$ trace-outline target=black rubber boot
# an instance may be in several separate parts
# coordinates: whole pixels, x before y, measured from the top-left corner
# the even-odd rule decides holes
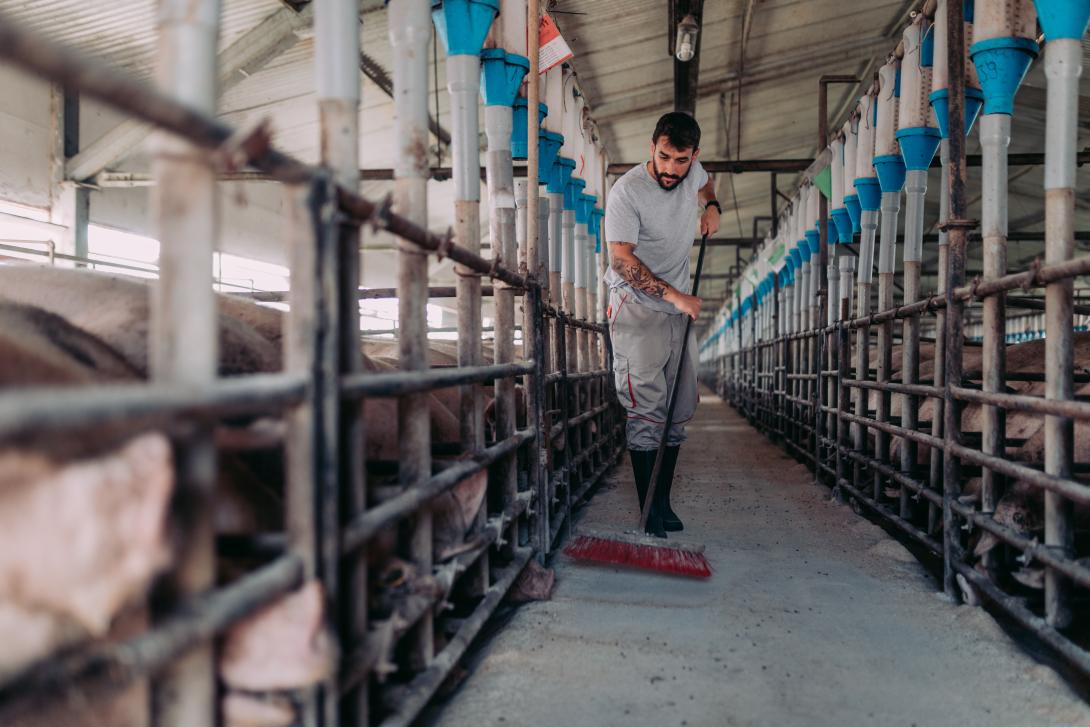
[[[657,452],[655,451],[629,450],[641,512],[645,501]],[[662,521],[660,508],[661,494],[657,492],[648,517],[645,532],[658,537],[665,538],[666,534]]]
[[[683,531],[683,523],[670,506],[670,495],[680,446],[665,447],[659,477],[657,491],[661,496],[659,507],[664,529],[668,532]]]

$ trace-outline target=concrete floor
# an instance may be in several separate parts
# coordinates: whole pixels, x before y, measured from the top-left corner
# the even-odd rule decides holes
[[[950,606],[936,595],[933,582],[911,554],[879,528],[829,500],[827,490],[813,485],[807,471],[755,431],[729,407],[706,390],[680,459],[673,500],[686,525],[684,539],[704,542],[716,573],[704,582],[574,562],[561,554],[554,560],[558,582],[553,601],[522,606],[470,665],[472,675],[430,721],[446,726],[519,725],[898,725],[1090,725],[1090,709],[1050,670],[1027,657],[982,609]],[[585,511],[584,525],[626,524],[635,518],[635,497],[627,458]]]

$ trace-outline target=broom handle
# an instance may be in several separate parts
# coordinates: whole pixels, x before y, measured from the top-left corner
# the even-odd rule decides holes
[[[685,365],[690,332],[693,318],[686,316],[686,325],[676,373],[672,386],[663,430],[652,471],[647,493],[640,517],[639,529],[644,531],[658,484],[658,478],[665,450],[668,433],[672,424],[674,411],[681,378]],[[703,234],[700,247],[691,295],[697,296],[706,247],[707,234]]]

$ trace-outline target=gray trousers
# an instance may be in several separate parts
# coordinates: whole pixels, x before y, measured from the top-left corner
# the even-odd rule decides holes
[[[627,445],[630,450],[653,450],[658,448],[665,422],[670,393],[678,368],[686,318],[682,313],[669,314],[652,310],[636,302],[631,293],[620,290],[610,290],[609,322],[613,351],[616,389],[619,400],[627,413]],[[671,427],[667,439],[667,446],[679,446],[685,439],[684,423],[693,417],[698,402],[695,334],[691,331]]]

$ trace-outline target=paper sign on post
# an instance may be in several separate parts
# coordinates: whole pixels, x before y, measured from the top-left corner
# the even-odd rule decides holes
[[[549,15],[545,14],[541,19],[539,27],[539,73],[544,73],[559,64],[573,57],[572,51],[561,35],[555,23]]]

